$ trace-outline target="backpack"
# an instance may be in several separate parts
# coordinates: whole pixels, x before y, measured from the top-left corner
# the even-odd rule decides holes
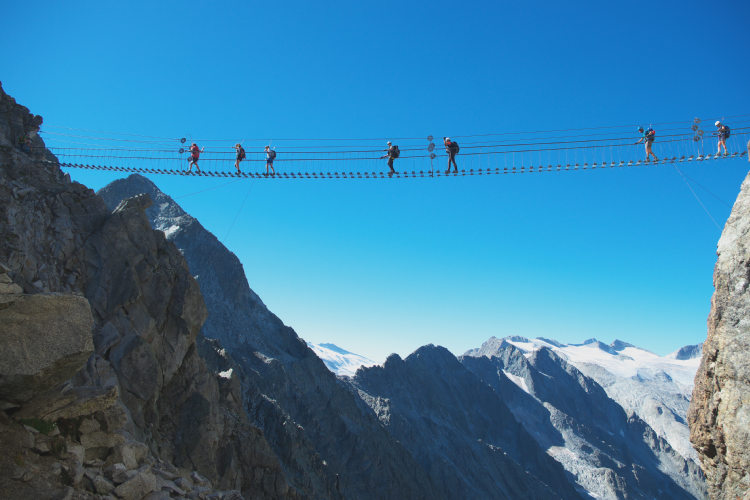
[[[653,128],[648,128],[650,129],[647,129],[645,135],[648,140],[653,140],[655,137],[655,130],[651,129]]]
[[[268,153],[269,159],[273,160],[276,158],[276,154],[275,150],[271,149]]]
[[[730,128],[726,125],[724,125],[723,128],[723,136],[725,139],[730,137]]]
[[[389,150],[389,154],[391,158],[398,158],[400,155],[400,151],[398,146],[397,145],[393,145]]]
[[[244,148],[240,147],[238,152],[239,154],[239,158],[240,160],[244,160],[246,158],[246,154]]]
[[[460,148],[457,142],[453,141],[451,141],[451,148],[456,154],[459,152]]]

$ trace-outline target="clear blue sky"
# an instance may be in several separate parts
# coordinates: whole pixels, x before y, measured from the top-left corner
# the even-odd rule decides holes
[[[750,46],[750,3],[745,1],[705,2],[313,2],[49,2],[11,2],[3,7],[1,79],[5,90],[45,119],[45,126],[172,137],[229,138],[346,138],[438,136],[671,122],[699,116],[708,120],[750,112],[748,53]],[[274,312],[308,341],[331,342],[381,362],[391,351],[406,355],[425,343],[441,344],[459,355],[493,335],[547,336],[569,343],[595,337],[608,342],[617,337],[662,354],[705,339],[718,231],[672,166],[553,174],[391,181],[242,181],[222,187],[224,180],[151,177],[241,258],[251,286]],[[723,225],[749,165],[744,159],[681,166],[712,215]],[[117,177],[74,171],[72,177],[96,190]]]

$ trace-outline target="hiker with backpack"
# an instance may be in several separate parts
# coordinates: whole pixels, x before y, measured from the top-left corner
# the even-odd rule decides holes
[[[454,173],[458,172],[457,166],[455,158],[459,150],[459,146],[457,142],[451,141],[449,137],[443,137],[446,150],[448,154],[448,168],[445,173],[447,174],[450,173],[451,163],[454,167]]]
[[[724,146],[724,154],[728,156],[726,141],[730,136],[730,128],[726,125],[717,120],[714,125],[717,127],[718,143],[717,155],[721,155],[721,147]]]
[[[400,156],[400,151],[398,145],[392,145],[392,141],[388,141],[387,144],[388,148],[384,151],[387,153],[379,158],[388,158],[388,165],[390,169],[389,176],[396,172],[393,165],[394,164],[394,160]]]
[[[240,173],[240,169],[239,165],[241,161],[245,159],[246,155],[245,151],[241,144],[237,143],[234,147],[236,151],[236,159],[235,166],[237,170],[238,173]]]
[[[189,168],[188,172],[191,172],[194,164],[199,174],[200,173],[200,169],[198,165],[198,161],[201,153],[205,150],[205,146],[202,150],[195,144],[197,143],[193,143],[189,149],[191,155],[188,159],[189,164]]]
[[[273,166],[273,162],[276,157],[276,153],[272,148],[271,150],[270,145],[265,147],[266,157],[266,175],[268,175],[270,167],[271,174],[275,176],[275,171]]]
[[[655,135],[655,131],[650,127],[644,131],[644,128],[639,126],[638,130],[643,136],[634,144],[645,143],[645,148],[647,156],[645,161],[649,161],[651,154],[654,158],[654,161],[658,161],[657,156],[653,153],[652,148],[652,144],[654,141]]]

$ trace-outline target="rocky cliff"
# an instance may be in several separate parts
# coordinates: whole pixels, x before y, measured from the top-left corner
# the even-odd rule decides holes
[[[239,379],[219,376],[201,358],[196,338],[206,316],[204,301],[181,253],[158,231],[152,230],[144,212],[152,203],[148,196],[129,198],[111,210],[90,190],[68,179],[36,133],[42,121],[0,89],[0,346],[0,431],[3,452],[0,458],[0,486],[5,498],[93,497],[96,493],[139,499],[151,493],[164,497],[273,498],[297,496],[287,483],[282,468],[260,430],[249,422],[243,408]],[[20,137],[32,137],[32,149],[19,147]]]
[[[698,452],[707,480],[711,498],[733,500],[740,498],[750,499],[750,414],[750,294],[748,290],[750,283],[750,174],[744,181],[718,244],[718,256],[713,277],[715,290],[708,319],[708,333],[703,348],[703,357],[696,377],[694,390],[688,417],[692,442]]]

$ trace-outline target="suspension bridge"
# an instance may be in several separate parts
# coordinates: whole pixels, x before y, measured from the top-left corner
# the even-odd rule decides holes
[[[728,154],[717,154],[717,137],[712,120],[706,125],[701,119],[655,124],[656,138],[652,148],[659,160],[647,160],[643,143],[634,144],[640,138],[634,126],[608,126],[572,129],[452,136],[460,145],[457,172],[444,171],[448,157],[440,140],[428,135],[423,138],[409,137],[354,139],[205,139],[185,137],[173,138],[133,134],[116,134],[60,127],[42,131],[48,146],[64,168],[98,171],[218,178],[278,179],[392,179],[524,174],[710,162],[747,156],[746,144],[750,136],[750,114],[734,116],[722,121],[731,126],[731,135],[727,142]],[[394,161],[396,172],[390,173],[386,163],[386,139],[400,146],[401,155]],[[199,160],[200,170],[188,170],[189,147],[192,142],[205,149]],[[265,145],[271,145],[276,151],[275,174],[265,173]],[[247,154],[238,171],[235,167],[234,143],[242,143]]]

